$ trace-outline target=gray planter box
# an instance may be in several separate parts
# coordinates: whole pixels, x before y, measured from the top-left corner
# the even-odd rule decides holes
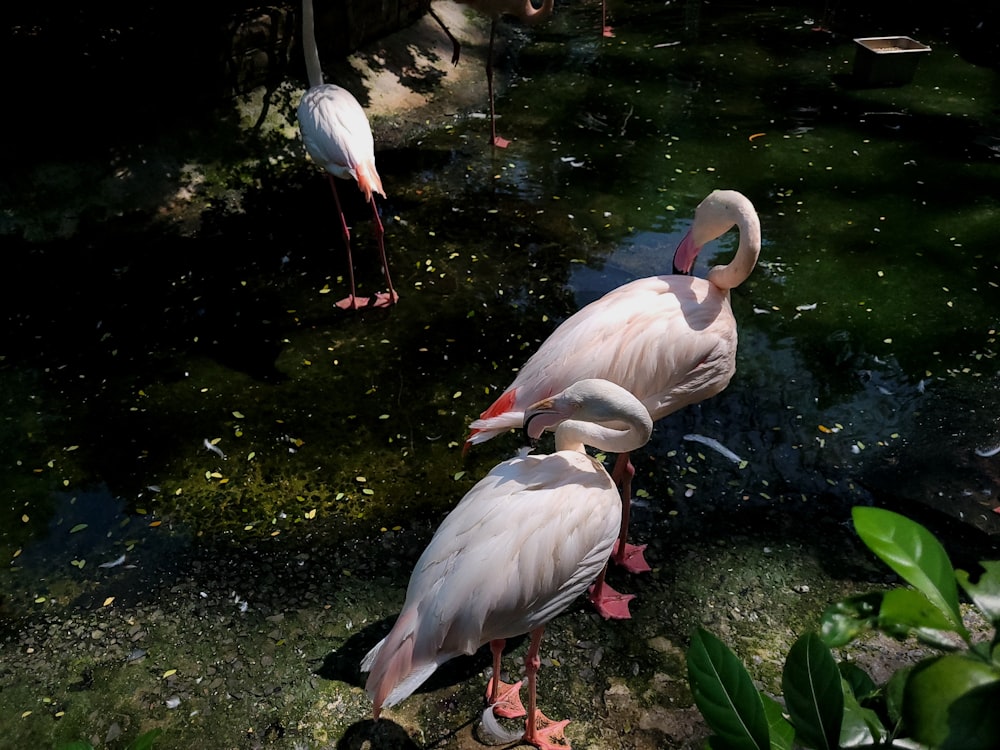
[[[909,83],[912,79],[922,55],[930,52],[930,47],[905,36],[857,38],[853,40],[857,46],[854,67],[854,78],[863,85],[874,86],[889,86]]]

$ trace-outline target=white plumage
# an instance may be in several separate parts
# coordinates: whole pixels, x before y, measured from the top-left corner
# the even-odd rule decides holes
[[[519,371],[512,383],[472,426],[467,445],[483,442],[520,425],[526,407],[584,378],[602,378],[625,387],[646,406],[654,420],[720,393],[729,383],[736,369],[737,327],[730,303],[730,290],[746,280],[756,263],[761,247],[760,221],[749,199],[734,190],[716,190],[699,204],[691,227],[674,254],[675,273],[635,280],[615,289],[576,312],[554,330]],[[619,456],[613,475],[622,488],[623,520],[621,535],[613,559],[635,573],[650,569],[642,555],[643,546],[626,545],[632,469],[626,454]],[[731,263],[712,268],[705,279],[687,276],[701,247],[736,226],[739,231],[739,246]],[[628,618],[628,596],[616,593],[600,580],[594,604],[605,617]]]
[[[621,525],[621,504],[617,488],[603,466],[584,452],[584,444],[607,450],[632,450],[646,443],[653,425],[646,409],[626,390],[605,381],[587,380],[528,408],[528,420],[537,419],[529,434],[537,436],[545,429],[555,429],[557,452],[545,455],[522,455],[498,464],[468,492],[442,523],[418,561],[410,579],[404,606],[391,632],[363,659],[362,670],[370,672],[365,688],[373,699],[375,715],[409,696],[439,665],[461,654],[472,654],[485,644],[532,632],[534,652],[527,656],[530,699],[525,738],[536,744],[545,738],[528,739],[527,733],[538,731],[534,717],[534,673],[537,669],[537,645],[543,627],[585,591],[607,563]]]

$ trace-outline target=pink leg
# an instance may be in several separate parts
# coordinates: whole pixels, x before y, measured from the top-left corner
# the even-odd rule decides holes
[[[628,453],[618,454],[612,474],[612,478],[620,489],[622,504],[622,521],[620,535],[612,556],[612,561],[633,573],[647,572],[651,570],[643,555],[646,545],[630,545],[626,543],[629,523],[631,500],[631,481],[635,472]]]
[[[376,238],[384,273],[389,291],[386,293],[377,293],[375,297],[375,302],[373,303],[375,307],[387,307],[398,302],[398,295],[393,287],[388,266],[387,258],[384,246],[384,229],[377,208],[374,195],[373,194],[371,201]]]
[[[540,666],[539,647],[544,631],[544,626],[532,631],[530,644],[525,663],[529,686],[529,700],[524,741],[542,750],[565,750],[571,746],[564,738],[563,731],[568,724],[568,720],[554,722],[546,717],[537,708],[536,695],[537,673]]]
[[[340,202],[334,176],[327,174],[333,194],[340,219],[347,253],[350,289],[350,296],[339,301],[335,304],[342,309],[355,309],[366,306],[370,300],[366,298],[357,298],[355,291],[355,285],[352,256],[350,244],[350,232]]]
[[[499,148],[505,148],[509,145],[509,141],[497,135],[496,131],[493,78],[493,55],[495,31],[497,23],[496,19],[493,19],[491,27],[491,33],[486,65],[486,74],[487,78],[490,107],[491,129],[491,140],[493,145]]]
[[[502,682],[500,678],[501,670],[501,656],[506,641],[502,639],[496,639],[489,642],[493,658],[493,675],[487,687],[487,699],[488,705],[493,706],[493,714],[506,718],[515,718],[526,715],[519,694],[522,683],[521,680],[512,685]]]
[[[611,26],[607,25],[606,18],[606,4],[607,0],[602,0],[602,35],[608,38],[615,37]]]
[[[629,602],[636,597],[631,594],[621,594],[608,585],[605,580],[608,565],[605,565],[594,584],[589,588],[589,599],[595,607],[600,615],[606,619],[630,619]]]

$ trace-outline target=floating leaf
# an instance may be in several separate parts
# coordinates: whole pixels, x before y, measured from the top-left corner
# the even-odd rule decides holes
[[[104,601],[102,606],[106,607],[112,604],[116,597],[112,596],[108,596]]]
[[[458,471],[453,475],[453,479],[457,481],[457,480],[461,479],[464,476],[466,472],[464,471]]]
[[[163,673],[162,678],[166,679],[176,674],[178,670],[174,669],[171,669],[167,670]]]
[[[241,412],[237,411],[233,411],[232,414],[235,418],[239,419],[243,419],[245,418],[243,414]]]
[[[71,528],[69,533],[73,534],[83,530],[87,528],[89,524],[81,523],[76,525]]]

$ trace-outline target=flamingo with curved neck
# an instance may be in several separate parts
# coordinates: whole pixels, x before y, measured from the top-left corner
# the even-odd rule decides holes
[[[472,654],[488,643],[493,653],[493,673],[487,690],[488,712],[511,718],[527,714],[522,740],[544,750],[567,748],[562,732],[568,721],[551,721],[537,708],[536,689],[540,645],[545,626],[582,595],[605,567],[619,533],[622,507],[617,486],[602,465],[585,452],[585,446],[612,451],[635,450],[647,443],[653,424],[647,409],[628,391],[608,381],[590,379],[578,383],[526,409],[525,430],[537,438],[545,429],[556,432],[556,453],[523,455],[498,464],[472,488],[444,520],[414,567],[401,612],[389,634],[366,655],[360,668],[369,673],[365,687],[373,702],[373,717],[408,697],[443,663],[461,654]],[[524,660],[529,692],[527,712],[519,699],[520,684],[503,684],[500,665],[505,640],[530,632],[530,645]]]
[[[621,385],[637,396],[656,421],[686,406],[714,396],[727,386],[736,370],[737,326],[730,304],[730,290],[747,279],[757,261],[761,246],[760,222],[752,203],[740,192],[717,189],[700,203],[689,231],[678,247],[673,264],[679,272],[689,272],[701,247],[735,227],[739,230],[739,246],[731,262],[711,269],[705,279],[676,273],[639,279],[619,287],[574,313],[549,335],[498,399],[471,424],[466,448],[521,426],[526,407],[585,378],[602,378]],[[612,560],[632,572],[649,571],[641,546],[626,544],[633,470],[627,451],[619,453],[612,474],[621,488],[623,508],[621,535]],[[630,595],[618,594],[600,577],[591,598],[604,617],[627,618]]]

